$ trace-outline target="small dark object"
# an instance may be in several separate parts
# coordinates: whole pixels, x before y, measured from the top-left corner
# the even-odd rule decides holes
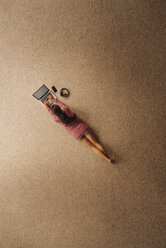
[[[68,97],[70,94],[69,90],[65,88],[62,88],[60,91],[60,95],[63,97]],[[66,92],[65,93],[65,91],[66,91]]]
[[[53,91],[56,93],[57,91],[58,90],[54,87],[56,86],[52,86]]]
[[[115,163],[115,159],[111,159],[111,163],[114,164]]]

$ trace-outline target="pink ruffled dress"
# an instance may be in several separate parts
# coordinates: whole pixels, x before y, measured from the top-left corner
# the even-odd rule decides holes
[[[80,140],[83,135],[88,131],[89,131],[89,126],[82,120],[78,117],[76,115],[76,119],[68,125],[62,122],[60,118],[55,114],[54,114],[48,106],[46,106],[46,107],[48,111],[51,115],[53,117],[54,121],[63,125],[66,129],[76,140]],[[53,99],[53,100],[62,110],[63,111],[69,116],[73,116],[74,114],[66,105],[57,99]]]

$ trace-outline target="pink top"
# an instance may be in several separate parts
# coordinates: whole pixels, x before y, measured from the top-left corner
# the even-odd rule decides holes
[[[54,121],[61,124],[66,127],[66,129],[75,139],[79,140],[82,136],[89,128],[89,127],[86,123],[76,116],[76,119],[74,121],[67,125],[68,124],[63,123],[59,117],[51,111],[51,109],[46,105],[45,105],[48,111],[51,115],[53,117]],[[63,111],[70,117],[74,115],[74,113],[63,103],[57,99],[54,98],[53,100],[62,110]]]

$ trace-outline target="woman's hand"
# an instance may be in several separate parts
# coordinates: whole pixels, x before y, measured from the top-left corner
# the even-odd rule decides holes
[[[43,102],[45,106],[48,106],[49,105],[46,99],[44,102]]]
[[[54,98],[51,94],[47,97],[51,100],[55,99]]]

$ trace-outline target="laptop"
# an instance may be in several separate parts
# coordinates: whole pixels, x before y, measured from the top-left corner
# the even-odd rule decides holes
[[[46,100],[51,104],[53,103],[49,98],[48,100],[48,96],[51,95],[56,99],[57,99],[57,96],[53,94],[53,92],[49,90],[46,86],[46,85],[43,84],[33,95],[45,108],[44,103],[45,99]]]

